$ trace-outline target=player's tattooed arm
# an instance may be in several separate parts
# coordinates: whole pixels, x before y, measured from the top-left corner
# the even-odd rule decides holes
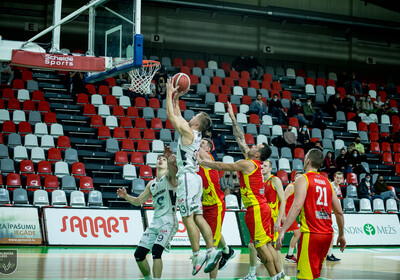
[[[245,157],[247,158],[249,148],[246,142],[245,143],[245,138],[243,133],[238,124],[234,115],[233,109],[231,104],[232,103],[228,102],[228,113],[230,117],[232,120],[233,129],[233,133],[240,149]]]

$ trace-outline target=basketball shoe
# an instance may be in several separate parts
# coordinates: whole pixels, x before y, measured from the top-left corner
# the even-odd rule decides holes
[[[207,256],[206,265],[204,271],[206,273],[208,273],[214,270],[222,256],[222,252],[212,247],[210,251],[207,252]]]
[[[219,263],[219,267],[218,270],[223,270],[226,266],[229,260],[233,259],[236,255],[236,251],[234,251],[230,246],[229,248],[229,252],[228,254],[222,253],[222,255],[221,259]]]
[[[342,260],[337,258],[332,254],[330,256],[329,254],[326,258],[326,261],[331,261],[336,262]]]
[[[201,269],[204,264],[207,260],[207,255],[203,253],[200,253],[196,256],[192,255],[190,258],[190,259],[192,262],[193,267],[192,274],[193,276],[197,274]]]
[[[244,278],[240,279],[241,280],[257,280],[257,279],[256,275],[258,274],[251,275],[249,272]]]
[[[288,255],[288,253],[285,257],[285,260],[290,262],[297,263],[297,258],[293,255]]]

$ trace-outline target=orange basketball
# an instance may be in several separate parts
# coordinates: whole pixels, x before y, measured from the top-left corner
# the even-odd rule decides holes
[[[174,87],[178,87],[178,90],[176,91],[180,92],[185,91],[190,88],[190,78],[184,73],[178,73],[173,76],[173,83]]]

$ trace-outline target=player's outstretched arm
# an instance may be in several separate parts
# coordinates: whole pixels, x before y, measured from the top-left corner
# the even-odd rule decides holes
[[[275,186],[277,194],[278,197],[280,202],[279,213],[277,218],[277,222],[274,225],[274,232],[280,231],[279,230],[282,221],[284,223],[286,219],[285,212],[286,203],[285,196],[283,188],[282,182],[278,177],[274,177],[273,181],[273,185]]]
[[[340,250],[343,252],[346,246],[346,241],[344,235],[344,218],[342,209],[338,198],[337,197],[336,193],[333,189],[332,196],[332,209],[335,215],[338,228],[339,231],[337,241],[337,245],[340,245]]]
[[[173,87],[172,79],[168,77],[167,84],[167,96],[166,98],[167,102],[166,106],[167,116],[172,125],[180,134],[183,138],[186,138],[190,145],[193,141],[193,137],[194,138],[192,131],[189,126],[188,122],[183,118],[180,116],[176,116],[172,98],[173,93],[178,89]]]
[[[196,154],[200,166],[201,165],[215,170],[232,171],[240,171],[246,174],[250,174],[256,168],[254,164],[251,161],[243,160],[236,161],[235,163],[230,163],[216,162],[203,158],[199,156],[199,153]]]
[[[128,195],[125,188],[119,188],[117,191],[117,195],[122,198],[123,198],[130,203],[136,206],[140,206],[141,205],[145,202],[151,197],[150,186],[150,182],[149,182],[146,187],[144,191],[137,197],[134,197],[130,195]]]
[[[284,235],[287,230],[294,221],[299,214],[304,204],[307,192],[307,181],[305,177],[301,175],[295,182],[294,186],[295,192],[294,201],[287,216],[286,220],[282,227],[278,238],[276,242],[276,247],[279,251],[281,249],[283,240],[284,239]]]
[[[232,106],[230,102],[228,102],[228,113],[230,117],[232,120],[233,129],[233,133],[240,149],[245,157],[246,158],[247,158],[249,149],[248,145],[246,144],[244,135],[237,122],[234,114]]]

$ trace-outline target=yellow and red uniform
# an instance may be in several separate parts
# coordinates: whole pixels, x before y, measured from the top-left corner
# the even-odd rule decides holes
[[[287,216],[293,203],[294,199],[294,188],[291,193],[287,199],[286,202],[285,208],[285,212],[286,216]],[[299,225],[296,220],[292,223],[292,225],[288,228],[287,232],[297,230],[299,229]],[[287,186],[295,185],[292,183]]]
[[[328,179],[316,172],[310,171],[303,175],[307,180],[307,192],[303,207],[300,212],[301,234],[298,257],[298,278],[305,279],[315,279],[319,277],[323,262],[328,252],[332,237],[332,232],[331,207],[333,188]]]
[[[268,179],[264,181],[264,194],[268,204],[270,206],[271,210],[271,215],[272,219],[271,224],[271,231],[274,235],[273,242],[277,242],[276,241],[279,235],[279,232],[274,232],[274,224],[275,224],[279,214],[280,201],[278,196],[277,193],[276,189],[273,184],[273,180],[277,177],[275,175],[271,175]]]
[[[256,248],[260,247],[271,241],[273,237],[270,232],[271,214],[271,210],[264,195],[264,191],[262,171],[262,162],[258,160],[250,160],[255,166],[255,170],[249,174],[244,174],[243,172],[239,172],[240,190],[243,203],[247,210],[245,216],[245,222],[250,234],[252,240]]]
[[[226,207],[225,208],[224,193],[220,188],[219,179],[219,172],[216,170],[206,168],[200,165],[198,173],[201,177],[203,182],[203,193],[202,197],[203,211],[203,216],[212,229],[214,246],[217,246],[220,240],[221,236],[222,225],[225,213]],[[214,161],[213,157],[209,152],[210,157]]]

